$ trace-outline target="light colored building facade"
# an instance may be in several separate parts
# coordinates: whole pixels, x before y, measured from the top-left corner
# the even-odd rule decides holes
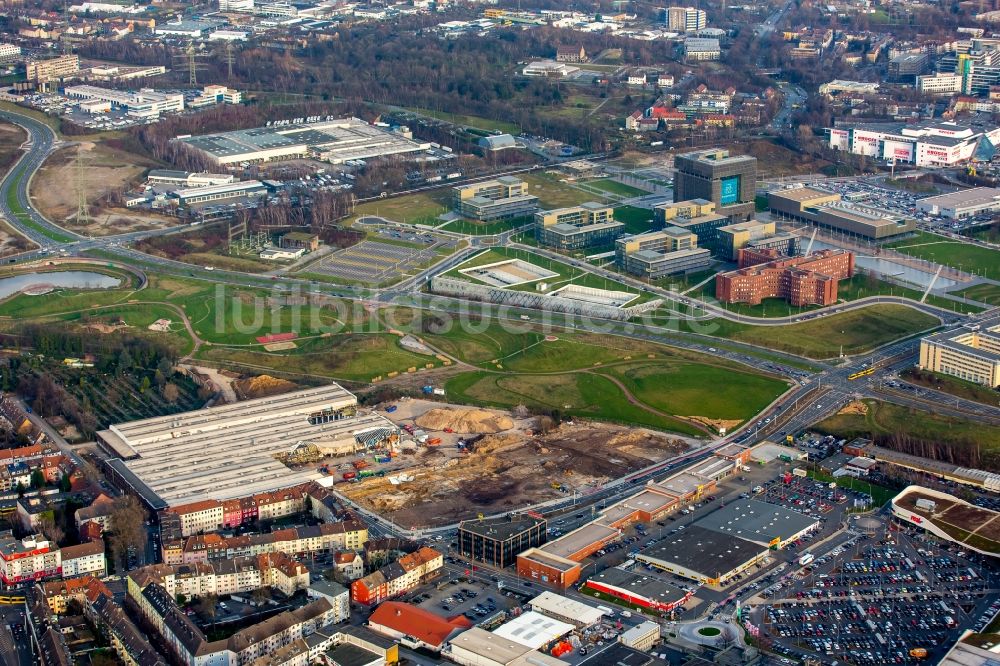
[[[588,202],[577,206],[546,211],[535,212],[535,225],[536,238],[541,245],[566,250],[574,250],[603,245],[609,245],[615,241],[622,232],[624,224],[613,219],[614,211],[613,207],[593,202]]]
[[[921,340],[919,368],[955,377],[994,388],[1000,385],[1000,317],[985,321],[968,324],[926,337]]]
[[[488,221],[533,215],[536,211],[538,198],[527,193],[528,187],[527,183],[513,176],[503,176],[497,179],[453,188],[453,193],[456,209],[462,216],[481,221]]]
[[[644,233],[618,239],[615,246],[616,267],[628,273],[652,280],[675,274],[692,272],[705,269],[711,264],[711,252],[706,248],[699,248],[697,235],[683,228],[675,226],[668,226],[662,230]]]

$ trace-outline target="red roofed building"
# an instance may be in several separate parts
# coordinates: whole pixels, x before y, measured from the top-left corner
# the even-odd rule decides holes
[[[418,551],[402,557],[396,562],[391,563],[368,575],[351,583],[351,597],[354,602],[370,605],[400,595],[414,588],[434,576],[443,567],[443,555],[432,548],[422,547]]]
[[[410,604],[401,602],[388,601],[381,604],[369,618],[369,627],[376,632],[399,640],[403,645],[413,648],[425,648],[439,653],[446,641],[454,635],[472,627],[472,623],[463,616],[459,615],[450,619],[445,619],[431,612]]]
[[[719,274],[716,278],[716,298],[724,303],[743,302],[755,305],[767,298],[785,298],[792,306],[811,305],[830,305],[837,301],[839,280],[852,277],[854,270],[854,254],[843,250],[822,250],[803,257],[784,257],[772,249],[755,250],[742,248],[738,252],[739,269]]]

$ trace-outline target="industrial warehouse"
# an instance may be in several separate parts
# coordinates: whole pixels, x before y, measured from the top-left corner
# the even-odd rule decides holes
[[[384,443],[399,435],[396,426],[379,414],[359,412],[356,396],[335,384],[275,396],[116,425],[96,434],[98,443],[112,458],[106,465],[113,480],[124,490],[134,492],[155,510],[198,501],[234,499],[288,487],[322,477],[313,467],[291,467],[297,452],[336,455],[352,454]]]
[[[417,153],[429,149],[431,144],[414,142],[405,131],[395,132],[371,125],[357,118],[294,124],[277,124],[265,127],[192,137],[179,137],[177,140],[203,153],[219,165],[247,163],[261,163],[302,158],[312,158],[336,164],[385,156]]]

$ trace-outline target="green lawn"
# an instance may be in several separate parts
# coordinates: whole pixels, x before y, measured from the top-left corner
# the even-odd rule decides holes
[[[525,173],[516,176],[528,184],[528,193],[538,197],[540,205],[544,210],[574,206],[601,198],[594,194],[585,192],[563,181],[561,177],[555,172],[535,172]]]
[[[446,382],[446,391],[450,398],[466,403],[510,408],[519,405],[546,410],[558,410],[561,414],[650,427],[694,436],[705,434],[701,430],[680,420],[658,415],[630,403],[615,385],[605,377],[590,373],[569,373],[553,375],[510,374],[475,371],[459,375]]]
[[[404,373],[410,367],[423,368],[427,362],[439,367],[442,363],[433,357],[420,355],[405,350],[399,346],[397,336],[389,334],[360,334],[348,333],[321,338],[314,338],[298,342],[299,348],[285,352],[266,352],[262,348],[246,349],[216,346],[204,348],[197,354],[199,358],[231,365],[243,366],[253,369],[274,369],[280,372],[351,381],[368,382],[379,376],[385,377],[390,372]]]
[[[460,219],[444,223],[439,222],[436,226],[442,230],[471,235],[492,235],[501,233],[510,229],[520,227],[533,222],[533,217],[521,217],[511,219],[488,222],[481,222],[465,219]]]
[[[785,381],[748,372],[739,372],[730,368],[699,363],[683,362],[653,363],[643,361],[630,364],[618,365],[598,371],[614,376],[625,385],[634,396],[658,410],[681,416],[698,416],[715,419],[744,421],[755,416],[789,386]]]
[[[625,197],[635,197],[649,194],[647,190],[640,189],[609,178],[602,178],[600,179],[585,181],[581,184],[615,195]]]
[[[1000,281],[1000,251],[948,239],[944,237],[919,231],[914,237],[892,243],[888,246],[905,254]]]
[[[989,283],[983,283],[951,293],[955,295],[992,305],[1000,305],[1000,286]]]
[[[25,172],[21,170],[13,181],[10,188],[7,193],[6,201],[9,208],[17,219],[18,223],[35,231],[52,240],[62,243],[67,243],[72,241],[76,238],[68,234],[52,230],[34,221],[21,204],[17,196],[20,185],[25,176]]]
[[[394,221],[410,224],[425,224],[435,226],[442,223],[437,217],[451,210],[451,188],[443,188],[427,192],[422,192],[383,199],[358,205],[354,210],[353,219],[367,215],[379,216]]]
[[[982,456],[981,468],[992,472],[1000,469],[1000,428],[931,413],[884,402],[866,400],[868,414],[840,414],[829,417],[814,426],[816,430],[842,438],[885,436],[897,435],[957,447],[976,447]]]
[[[938,319],[903,305],[880,304],[798,323],[779,326],[754,326],[718,319],[709,324],[702,322],[698,324],[698,332],[748,343],[815,359],[836,357],[842,350],[844,354],[860,353],[895,340],[910,336],[938,325]]]
[[[625,205],[614,208],[614,219],[625,224],[625,232],[631,234],[636,234],[645,232],[651,229],[654,216],[652,210]]]

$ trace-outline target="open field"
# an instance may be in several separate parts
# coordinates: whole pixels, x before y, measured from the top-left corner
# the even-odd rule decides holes
[[[707,334],[753,344],[806,357],[819,359],[836,357],[839,353],[856,354],[899,339],[913,335],[938,325],[937,319],[906,306],[882,304],[780,327],[747,325],[721,320],[713,320],[715,331],[701,323],[698,330]]]
[[[908,255],[968,272],[995,280],[1000,280],[1000,251],[952,240],[933,234],[918,232],[914,237],[890,243],[889,247]]]
[[[649,194],[649,192],[614,180],[610,178],[603,178],[599,179],[586,181],[581,184],[615,195],[625,197],[634,197]]]
[[[555,172],[549,171],[541,172],[535,171],[516,175],[529,184],[528,193],[538,197],[540,205],[543,209],[549,209],[573,206],[595,200],[595,195],[576,188],[564,181],[560,175]]]
[[[442,188],[427,192],[422,192],[365,203],[357,206],[354,211],[354,219],[368,215],[378,216],[395,221],[410,224],[418,224],[437,225],[442,223],[437,217],[449,211],[452,201],[450,188]]]
[[[68,229],[89,235],[105,235],[177,225],[175,218],[145,211],[120,208],[111,208],[92,213],[90,224],[80,224],[76,219],[80,194],[84,194],[88,206],[95,207],[106,195],[120,190],[139,179],[145,171],[158,165],[147,158],[110,148],[101,143],[82,142],[55,151],[38,171],[31,183],[31,198],[42,214]]]
[[[856,437],[874,437],[881,440],[881,445],[894,449],[891,436],[936,442],[935,452],[951,453],[950,449],[965,449],[964,453],[969,453],[970,447],[975,447],[981,456],[981,463],[973,466],[990,471],[1000,471],[1000,428],[916,410],[886,402],[866,400],[867,414],[843,413],[832,416],[814,426],[818,431],[848,439]],[[924,456],[932,458],[933,451],[927,451]],[[946,458],[939,458],[946,462],[952,462]]]
[[[6,123],[0,123],[0,176],[6,173],[22,153],[20,146],[27,138],[25,132],[18,126]],[[0,220],[0,257],[18,253],[32,248],[36,245],[20,235],[5,221]]]
[[[617,207],[614,209],[614,219],[625,224],[625,232],[631,234],[643,233],[650,230],[653,222],[653,212],[650,210],[626,205]]]

